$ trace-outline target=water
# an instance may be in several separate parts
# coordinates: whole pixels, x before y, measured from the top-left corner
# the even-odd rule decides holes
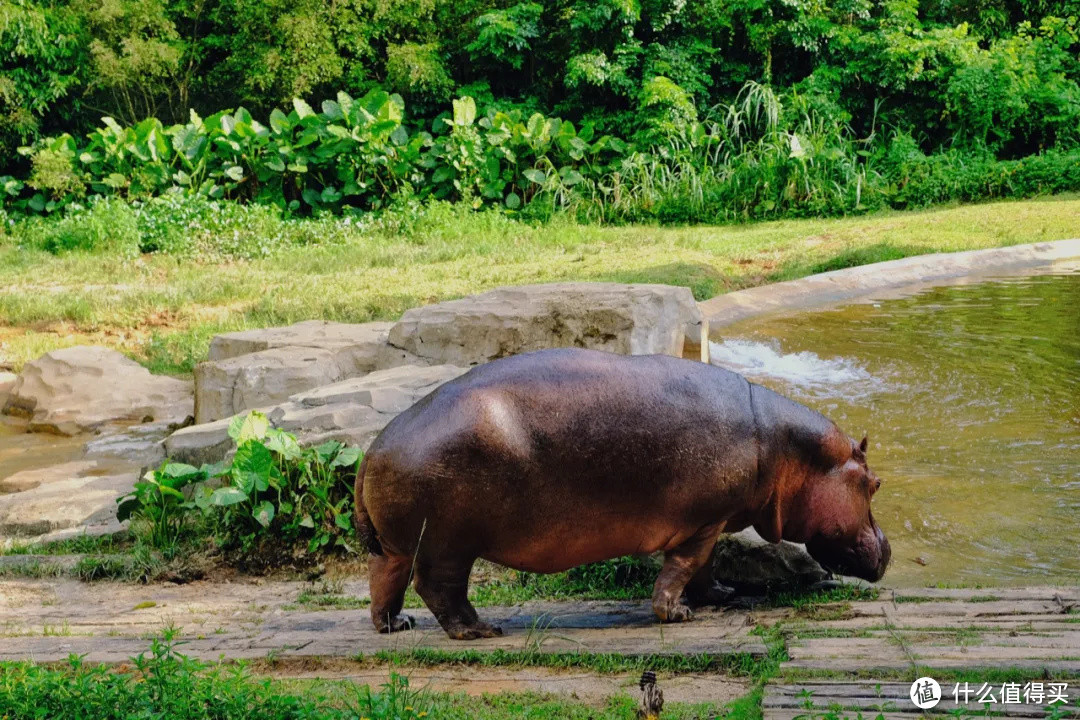
[[[80,458],[83,454],[83,449],[86,439],[62,437],[47,434],[27,433],[25,422],[5,416],[0,416],[0,481],[21,471],[38,469]]]
[[[854,437],[870,432],[869,462],[885,483],[875,499],[875,515],[893,544],[894,560],[885,582],[898,586],[943,583],[1015,584],[1080,581],[1080,310],[1080,273],[1000,279],[973,285],[932,289],[911,297],[748,321],[722,329],[726,340],[712,345],[713,362],[730,368],[825,413]]]

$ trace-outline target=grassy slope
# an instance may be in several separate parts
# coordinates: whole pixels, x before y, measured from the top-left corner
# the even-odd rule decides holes
[[[740,226],[661,228],[644,226],[602,227],[555,224],[536,229],[487,215],[423,224],[407,235],[348,233],[340,244],[292,248],[260,261],[207,264],[158,255],[132,260],[76,254],[59,257],[0,245],[0,364],[18,366],[50,349],[89,342],[120,348],[160,372],[184,372],[204,356],[209,338],[217,332],[318,318],[355,322],[396,318],[409,307],[506,285],[565,280],[655,282],[690,286],[699,300],[737,289],[826,270],[930,252],[964,250],[1080,236],[1080,200],[1075,195],[1052,198],[843,219],[783,221]]]

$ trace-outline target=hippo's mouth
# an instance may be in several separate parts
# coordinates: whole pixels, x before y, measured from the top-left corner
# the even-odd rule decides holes
[[[876,524],[870,532],[860,534],[859,540],[853,545],[840,545],[818,537],[806,543],[808,552],[824,569],[836,574],[851,576],[875,583],[883,577],[891,559],[891,548],[887,539]]]

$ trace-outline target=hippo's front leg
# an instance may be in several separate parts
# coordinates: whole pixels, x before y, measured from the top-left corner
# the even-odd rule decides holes
[[[693,613],[689,607],[681,601],[683,592],[687,584],[711,558],[712,551],[723,527],[722,523],[703,527],[679,546],[665,553],[665,559],[655,584],[652,602],[653,611],[662,622],[682,622],[692,619]]]

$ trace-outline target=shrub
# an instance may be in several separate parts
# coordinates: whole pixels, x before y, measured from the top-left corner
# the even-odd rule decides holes
[[[135,214],[139,237],[139,245],[142,252],[160,252],[209,260],[221,258],[255,259],[268,256],[276,251],[294,243],[296,233],[289,232],[289,222],[275,206],[247,205],[177,192],[170,193],[135,204]]]
[[[125,256],[133,256],[139,253],[139,234],[135,214],[130,205],[119,199],[93,198],[88,206],[73,206],[60,218],[52,222],[32,221],[23,231],[24,244],[56,254],[71,252],[107,253]]]
[[[294,436],[271,426],[264,414],[256,412],[234,418],[228,431],[238,448],[230,461],[199,467],[167,462],[144,477],[130,494],[118,499],[118,518],[134,518],[150,544],[161,550],[175,549],[187,529],[198,523],[200,512],[221,548],[243,562],[260,567],[290,562],[297,547],[308,553],[352,550],[352,482],[363,452],[333,441],[308,449],[301,448]]]
[[[541,221],[565,210],[584,221],[692,223],[849,214],[888,206],[905,207],[950,200],[976,200],[1080,188],[1064,151],[1054,150],[1013,161],[1000,160],[984,146],[926,155],[911,134],[899,133],[887,143],[873,130],[859,138],[835,103],[794,93],[782,97],[766,85],[748,82],[731,104],[717,106],[700,120],[688,95],[662,75],[647,85],[641,99],[645,122],[630,142],[559,118],[491,109],[481,117],[471,96],[452,100],[453,112],[434,121],[431,133],[405,124],[403,99],[376,90],[357,100],[342,92],[318,112],[299,99],[288,114],[275,109],[263,125],[242,108],[166,128],[153,119],[124,128],[110,118],[80,146],[67,136],[41,141],[33,157],[80,165],[80,170],[46,186],[32,179],[0,178],[5,211],[15,216],[73,208],[79,196],[127,198],[135,203],[139,249],[205,257],[261,258],[290,243],[287,224],[300,215],[364,217],[365,225],[433,201],[460,204],[465,210],[496,209],[514,217]],[[65,231],[44,245],[54,251],[99,244],[92,232]],[[1063,170],[1055,180],[1051,167]]]

